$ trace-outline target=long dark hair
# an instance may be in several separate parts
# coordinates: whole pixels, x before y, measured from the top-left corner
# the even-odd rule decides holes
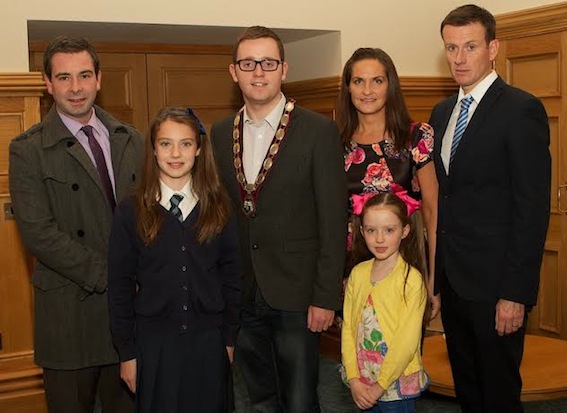
[[[200,133],[197,121],[182,108],[164,108],[158,114],[151,124],[145,144],[145,159],[140,184],[136,193],[137,217],[137,228],[139,235],[146,245],[152,243],[156,238],[163,221],[163,215],[159,205],[161,194],[159,176],[159,168],[154,153],[155,140],[160,127],[167,120],[188,126],[195,132],[197,145],[200,150],[199,154],[196,158],[191,172],[192,188],[199,200],[200,206],[199,216],[196,225],[198,242],[203,243],[210,240],[222,230],[228,220],[230,213],[230,206],[227,195],[219,177],[214,159],[210,141],[206,135]]]
[[[351,139],[359,124],[358,113],[352,101],[349,88],[352,76],[352,68],[356,62],[367,59],[376,60],[384,66],[388,83],[388,87],[385,108],[385,115],[386,121],[385,130],[397,149],[402,151],[410,137],[410,129],[411,119],[401,89],[398,75],[394,63],[388,54],[379,48],[358,48],[344,65],[339,96],[338,115],[338,122],[342,139],[345,149],[350,148]]]

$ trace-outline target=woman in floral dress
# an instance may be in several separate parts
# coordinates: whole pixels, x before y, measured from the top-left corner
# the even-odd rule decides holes
[[[370,196],[379,192],[394,192],[406,198],[406,202],[420,210],[421,214],[412,214],[412,227],[421,229],[425,227],[428,242],[421,245],[423,267],[428,276],[428,294],[431,301],[431,319],[437,315],[440,305],[439,297],[433,297],[433,279],[436,238],[438,186],[431,154],[433,147],[433,129],[426,123],[412,122],[400,86],[396,69],[391,58],[382,49],[358,48],[346,63],[343,71],[339,104],[339,124],[345,148],[345,170],[348,176],[351,211],[354,206],[364,202]],[[349,245],[363,242],[359,231],[360,221],[356,215],[352,214],[349,233]],[[346,275],[358,263],[371,257],[357,256],[350,247]]]

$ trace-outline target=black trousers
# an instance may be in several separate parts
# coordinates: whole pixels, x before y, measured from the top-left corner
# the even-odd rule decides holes
[[[461,298],[444,278],[441,288],[441,314],[446,337],[446,341],[457,397],[464,413],[519,413],[524,411],[520,398],[522,383],[519,370],[523,354],[525,327],[510,335],[499,336],[495,328],[496,302],[471,301]]]
[[[56,370],[44,368],[43,373],[47,403],[49,413],[93,413],[96,394],[100,399],[103,413],[132,413],[134,409],[134,398],[120,377],[119,364],[105,365],[74,370]]]
[[[320,412],[317,393],[319,360],[318,356],[319,334],[307,330],[307,315],[306,311],[294,312],[273,309],[265,301],[257,287],[252,299],[244,303],[242,311],[241,328],[238,335],[235,353],[235,362],[242,373],[253,408],[258,412],[269,413],[304,413]]]

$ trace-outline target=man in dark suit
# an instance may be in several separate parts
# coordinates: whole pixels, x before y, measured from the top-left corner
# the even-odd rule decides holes
[[[43,367],[47,404],[50,413],[93,413],[95,395],[99,395],[104,412],[126,413],[133,410],[133,401],[120,377],[117,354],[111,341],[107,303],[107,247],[114,205],[133,188],[140,164],[143,145],[142,137],[135,129],[120,122],[94,104],[101,78],[97,53],[85,39],[56,38],[48,47],[44,56],[45,83],[55,103],[43,121],[16,138],[10,143],[10,188],[15,216],[25,247],[38,260],[32,276],[34,288],[35,312],[34,333],[36,362]]]
[[[430,121],[438,138],[435,143],[434,156],[439,184],[439,212],[436,266],[436,288],[441,294],[442,317],[457,396],[464,412],[522,412],[520,365],[522,357],[527,312],[536,303],[540,269],[550,210],[550,173],[549,132],[546,113],[540,101],[530,94],[508,85],[493,71],[493,63],[500,45],[495,38],[495,19],[488,11],[474,5],[466,5],[451,11],[440,25],[447,60],[454,79],[460,86],[459,92],[435,106]]]
[[[345,253],[347,197],[341,145],[337,128],[331,120],[300,107],[280,93],[288,68],[281,41],[271,29],[255,26],[247,29],[238,40],[234,48],[230,73],[242,92],[245,105],[237,114],[213,125],[211,136],[217,162],[238,216],[245,278],[242,321],[235,352],[236,363],[243,374],[254,409],[263,412],[319,412],[317,396],[319,333],[329,327],[338,308]]]

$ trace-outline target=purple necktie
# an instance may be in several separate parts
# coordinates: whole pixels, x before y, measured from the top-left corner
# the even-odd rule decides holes
[[[94,158],[95,160],[95,165],[101,180],[102,185],[110,205],[112,211],[114,211],[116,204],[112,184],[109,175],[108,170],[102,149],[101,147],[95,138],[93,132],[93,127],[90,125],[86,125],[81,128],[88,138],[88,142]]]

